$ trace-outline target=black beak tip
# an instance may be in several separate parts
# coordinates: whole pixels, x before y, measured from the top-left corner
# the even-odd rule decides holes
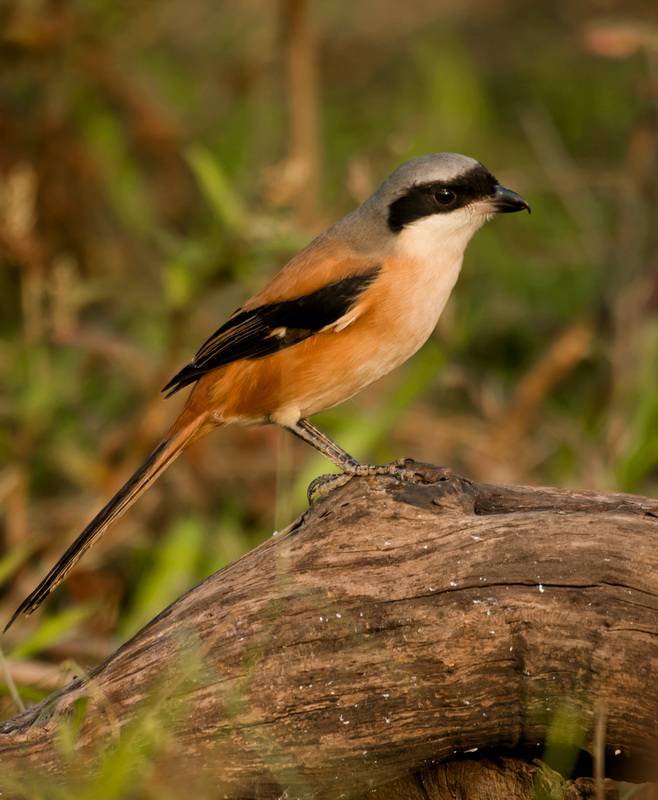
[[[525,210],[531,213],[531,209],[528,203],[517,193],[512,190],[498,184],[493,196],[493,204],[497,213],[513,213]]]

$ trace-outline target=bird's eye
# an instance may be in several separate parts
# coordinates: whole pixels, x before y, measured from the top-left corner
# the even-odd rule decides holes
[[[454,203],[456,199],[456,195],[454,191],[446,188],[441,188],[434,190],[433,194],[435,202],[442,207],[447,207]]]

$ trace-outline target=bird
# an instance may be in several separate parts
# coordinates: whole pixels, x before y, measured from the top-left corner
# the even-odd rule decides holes
[[[162,389],[167,397],[192,385],[186,404],[167,433],[143,463],[89,523],[35,589],[20,604],[5,627],[5,633],[20,615],[34,612],[106,530],[139,498],[189,444],[215,429],[227,425],[278,424],[321,452],[346,476],[381,472],[406,477],[400,462],[379,467],[360,463],[309,421],[314,414],[345,401],[410,358],[430,337],[459,276],[466,246],[478,229],[496,214],[531,210],[522,196],[503,186],[481,162],[457,153],[440,152],[414,158],[398,166],[368,199],[326,230],[292,258],[268,284],[233,313],[200,347],[192,359]]]

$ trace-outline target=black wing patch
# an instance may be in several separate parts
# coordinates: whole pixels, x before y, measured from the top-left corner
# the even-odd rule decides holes
[[[239,310],[202,345],[191,362],[175,375],[163,389],[169,397],[180,389],[196,381],[203,375],[219,367],[240,359],[258,359],[300,342],[335,322],[347,313],[365,289],[373,282],[380,270],[379,265],[365,272],[338,280],[311,293],[294,299],[265,305],[245,311]]]

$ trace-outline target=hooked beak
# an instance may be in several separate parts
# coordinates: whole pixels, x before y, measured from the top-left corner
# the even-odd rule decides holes
[[[498,213],[512,213],[524,210],[531,212],[530,206],[520,195],[510,189],[498,184],[496,186],[492,201],[493,209]]]

